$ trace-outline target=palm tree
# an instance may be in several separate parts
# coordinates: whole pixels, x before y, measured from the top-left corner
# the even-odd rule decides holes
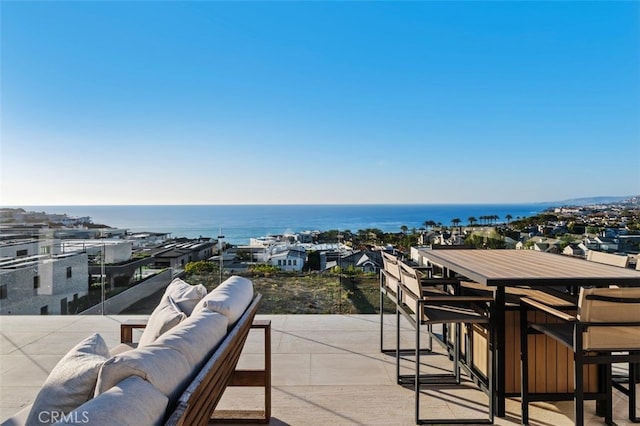
[[[470,226],[474,225],[477,221],[478,220],[474,217],[472,216],[468,218],[468,222]]]
[[[507,224],[511,223],[510,222],[513,217],[513,216],[509,214],[508,213],[505,217],[507,221]]]
[[[453,227],[457,226],[461,223],[461,219],[459,218],[453,218],[452,221]],[[459,228],[459,235],[461,232],[461,228]],[[453,229],[452,227],[452,231],[453,233]]]
[[[408,227],[406,225],[402,225],[400,228],[403,234],[406,234],[407,230],[408,232]]]

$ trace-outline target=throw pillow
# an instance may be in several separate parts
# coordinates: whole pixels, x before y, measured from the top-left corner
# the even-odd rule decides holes
[[[154,310],[150,316],[146,326],[141,336],[138,347],[141,347],[153,343],[158,337],[178,324],[187,317],[178,307],[170,296],[165,294],[158,305]]]
[[[228,321],[227,317],[219,313],[206,310],[199,310],[194,313],[177,327],[162,335],[154,342],[154,346],[165,346],[174,348],[184,355],[194,371],[199,369],[216,347],[223,340],[227,333]]]
[[[196,310],[205,309],[220,313],[228,317],[230,326],[234,324],[242,315],[253,298],[253,283],[248,279],[237,276],[232,276],[226,280],[213,290],[196,306]]]
[[[90,399],[93,395],[99,371],[103,363],[109,358],[109,350],[103,338],[99,334],[94,333],[71,349],[58,363],[51,372],[35,399],[27,420],[27,425],[48,425],[57,421],[61,415],[70,412]]]
[[[198,302],[207,295],[207,291],[203,284],[195,285],[191,285],[179,278],[175,278],[167,287],[164,294],[170,295],[182,312],[189,316]]]
[[[143,347],[139,347],[108,359],[102,366],[99,373],[95,392],[96,396],[107,391],[126,378],[133,376],[139,376],[152,384],[170,400],[171,406],[177,400],[188,384],[192,374],[192,368],[187,359],[179,351],[170,347],[153,344]]]
[[[107,391],[82,405],[64,417],[56,426],[69,425],[90,426],[108,426],[115,425],[124,426],[157,425],[164,419],[168,398],[164,395],[151,384],[140,377],[134,376],[123,380]]]

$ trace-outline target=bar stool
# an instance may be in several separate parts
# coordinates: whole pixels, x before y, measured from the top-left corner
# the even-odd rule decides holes
[[[582,288],[579,295],[578,312],[575,316],[552,308],[540,302],[526,298],[521,299],[522,424],[528,424],[528,404],[533,401],[560,400],[574,400],[575,425],[584,425],[584,400],[603,400],[606,404],[604,417],[607,424],[613,424],[612,413],[612,381],[611,364],[616,363],[630,363],[629,385],[630,389],[635,387],[635,376],[632,364],[640,362],[640,288]],[[529,371],[528,336],[532,334],[543,334],[557,341],[571,350],[574,355],[574,392],[563,394],[533,393],[529,392]],[[583,366],[592,364],[604,366],[603,383],[599,384],[598,392],[588,394],[584,390]],[[544,312],[560,322],[542,324],[528,321],[527,310],[533,310]],[[635,395],[632,391],[629,400],[629,418],[635,422]]]
[[[410,383],[414,385],[415,399],[415,418],[416,424],[492,424],[494,420],[493,396],[493,359],[494,337],[493,326],[490,320],[493,307],[493,298],[484,296],[457,296],[432,288],[426,291],[421,288],[415,275],[401,269],[400,291],[402,303],[398,303],[398,311],[404,315],[415,328],[415,371],[413,375],[400,376],[399,371],[399,352],[397,356],[398,382],[402,384]],[[489,363],[486,383],[477,382],[481,388],[488,396],[488,414],[486,418],[479,419],[421,418],[420,409],[420,396],[422,387],[438,384],[460,385],[461,381],[460,371],[461,329],[463,325],[469,329],[474,323],[487,329]],[[421,374],[421,350],[420,345],[421,327],[425,325],[429,327],[436,324],[446,325],[451,324],[455,326],[455,334],[451,350],[453,358],[453,372],[442,374]],[[445,348],[449,349],[445,338],[444,343]],[[429,329],[429,335],[434,333]]]

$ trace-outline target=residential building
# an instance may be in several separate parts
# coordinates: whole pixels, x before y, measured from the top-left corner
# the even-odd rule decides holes
[[[68,314],[68,303],[81,297],[88,293],[88,258],[86,253],[67,253],[69,254],[37,255],[0,260],[0,315],[17,314]]]

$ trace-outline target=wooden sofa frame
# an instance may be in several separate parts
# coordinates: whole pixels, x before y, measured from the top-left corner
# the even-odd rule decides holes
[[[269,423],[271,414],[271,320],[254,320],[262,295],[256,295],[241,317],[233,326],[204,365],[184,391],[174,407],[169,407],[165,425],[205,425],[211,423]],[[264,388],[264,410],[215,410],[227,386],[248,386]],[[237,370],[236,367],[250,329],[262,329],[264,333],[264,368],[259,370]],[[132,343],[133,329],[145,327],[147,321],[131,320],[121,323],[121,343]]]

